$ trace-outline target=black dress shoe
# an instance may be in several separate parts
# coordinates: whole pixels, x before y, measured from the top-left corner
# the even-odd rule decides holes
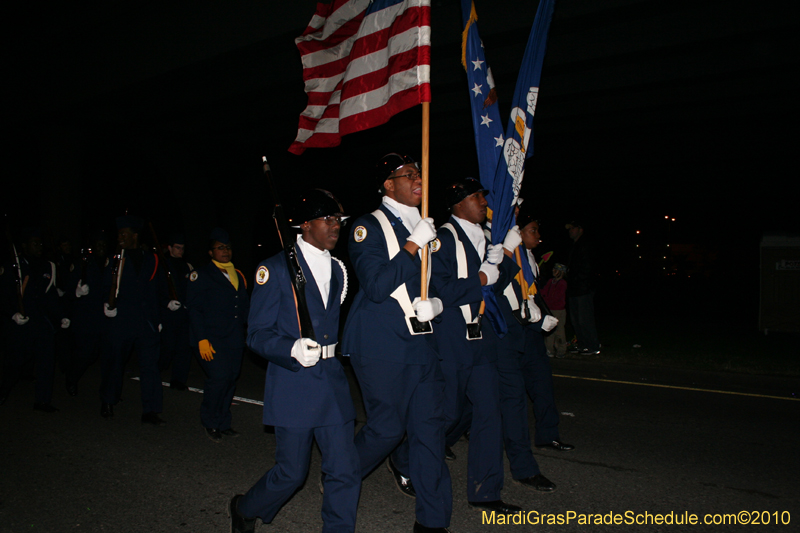
[[[387,463],[388,467],[394,478],[396,484],[401,493],[412,498],[416,498],[416,493],[411,480],[400,473],[395,466],[390,456]]]
[[[71,382],[72,381],[67,381],[65,385],[69,396],[75,397],[78,394],[77,383]]]
[[[48,403],[35,403],[33,407],[34,411],[50,414],[50,413],[54,413],[59,411],[59,409],[55,407]]]
[[[256,519],[254,518],[249,519],[242,516],[238,510],[238,502],[244,496],[240,495],[235,495],[231,500],[229,504],[229,513],[231,520],[231,527],[230,529],[231,533],[254,533]]]
[[[553,440],[552,442],[541,444],[536,444],[535,447],[542,449],[551,449],[559,451],[570,451],[574,449],[574,445],[568,444],[562,442],[557,440]]]
[[[523,511],[521,507],[511,504],[506,503],[501,500],[494,500],[496,501],[480,502],[468,502],[471,507],[490,510],[505,514]]]
[[[532,488],[539,491],[548,492],[552,492],[556,490],[556,485],[542,474],[537,474],[537,475],[522,479],[513,479],[513,482]]]
[[[415,521],[413,533],[450,533],[450,530],[444,527],[440,528],[433,528],[427,527]]]
[[[102,401],[101,406],[101,416],[104,418],[108,419],[112,418],[114,414],[113,411],[113,406],[110,404]]]
[[[205,431],[210,440],[217,443],[222,441],[222,435],[221,433],[218,429],[212,428],[205,428]]]
[[[175,390],[182,391],[187,390],[187,387],[185,383],[176,380],[172,380],[170,383],[170,388]]]
[[[227,437],[237,437],[241,434],[232,428],[227,429],[219,431],[220,434]]]
[[[166,422],[158,416],[158,414],[154,412],[150,412],[142,414],[141,420],[142,424],[150,424],[154,426],[162,426],[166,424]]]
[[[456,460],[457,456],[456,455],[449,446],[445,446],[445,459],[448,460],[452,461]]]

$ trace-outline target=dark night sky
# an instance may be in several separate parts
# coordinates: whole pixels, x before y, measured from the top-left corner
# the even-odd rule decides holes
[[[300,157],[287,153],[305,104],[300,61],[294,42],[314,12],[314,1],[217,2],[201,0],[181,3],[87,2],[78,7],[17,5],[5,20],[12,26],[7,52],[5,123],[10,133],[3,201],[16,226],[38,222],[49,234],[65,233],[78,243],[93,226],[108,225],[126,206],[153,219],[160,231],[183,229],[196,252],[212,226],[222,224],[243,244],[237,257],[249,267],[263,252],[249,250],[258,240],[273,248],[270,199],[260,171],[260,155],[267,155],[287,199],[304,184],[332,189],[354,215],[373,209],[378,200],[368,173],[373,162],[388,150],[419,154],[419,107],[398,115],[385,126],[347,137],[339,148],[310,150]],[[534,126],[535,156],[526,173],[522,194],[541,210],[547,245],[560,246],[565,242],[564,221],[580,216],[616,259],[629,256],[636,228],[645,243],[694,243],[735,254],[754,255],[763,231],[799,232],[796,156],[798,141],[798,19],[792,2],[593,0],[557,1]],[[433,0],[431,187],[433,212],[444,221],[436,205],[439,189],[448,179],[476,173],[465,73],[460,68],[460,1]],[[481,32],[506,114],[537,3],[529,0],[475,0]],[[663,215],[677,218],[669,229]]]

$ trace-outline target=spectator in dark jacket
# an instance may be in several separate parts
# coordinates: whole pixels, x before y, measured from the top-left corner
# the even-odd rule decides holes
[[[577,339],[577,351],[582,354],[595,355],[601,353],[596,329],[594,311],[594,297],[597,279],[595,249],[583,236],[585,230],[579,221],[572,221],[565,226],[573,243],[569,256],[568,270],[569,282],[567,289],[567,297],[570,317]]]

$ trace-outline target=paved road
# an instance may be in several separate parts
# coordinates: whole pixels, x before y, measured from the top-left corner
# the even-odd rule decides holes
[[[570,518],[569,524],[513,525],[482,524],[482,514],[468,507],[465,497],[467,442],[462,440],[453,448],[459,459],[449,464],[454,484],[454,509],[451,529],[456,533],[506,530],[513,531],[710,531],[747,530],[745,526],[613,525],[579,525],[580,515],[599,515],[608,521],[610,512],[641,521],[645,514],[673,514],[673,521],[694,513],[701,522],[706,514],[757,511],[773,525],[754,527],[759,531],[797,531],[800,520],[800,401],[791,398],[800,388],[798,380],[660,370],[572,360],[553,362],[563,438],[577,447],[572,453],[535,452],[544,473],[559,485],[554,494],[536,493],[508,481],[502,497],[525,508],[529,522],[546,513]],[[234,426],[243,435],[216,444],[207,439],[199,423],[199,393],[165,390],[165,428],[141,426],[138,381],[128,380],[114,420],[102,420],[95,391],[100,381],[97,365],[84,378],[78,398],[67,397],[59,377],[54,402],[62,410],[53,416],[32,413],[33,382],[20,383],[0,411],[0,532],[44,532],[101,531],[128,532],[222,532],[228,530],[227,503],[231,495],[245,490],[273,464],[274,436],[263,431],[259,406],[239,401],[233,408]],[[385,467],[380,467],[363,482],[358,532],[410,532],[414,519],[414,501],[397,492]],[[320,532],[320,499],[316,481],[321,464],[317,453],[312,458],[308,482],[283,509],[272,525],[258,525],[257,532]],[[237,393],[244,398],[262,399],[264,366],[248,358]],[[201,369],[194,365],[190,385],[202,388]],[[775,526],[775,521],[789,517],[791,525]],[[136,364],[131,361],[129,378],[136,375]],[[708,392],[688,389],[707,389],[737,393]]]

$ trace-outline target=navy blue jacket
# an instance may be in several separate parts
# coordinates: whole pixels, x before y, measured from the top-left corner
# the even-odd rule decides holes
[[[427,364],[438,359],[435,334],[410,335],[402,307],[389,295],[404,282],[411,301],[420,295],[421,273],[421,262],[418,254],[412,255],[402,249],[410,234],[398,218],[383,205],[379,208],[385,213],[393,227],[400,248],[399,252],[391,261],[388,256],[386,240],[378,220],[370,213],[356,220],[348,245],[350,258],[355,268],[360,287],[345,324],[342,354],[377,359],[406,364]],[[437,296],[435,286],[430,284],[429,297]],[[356,232],[365,237],[356,240]]]
[[[23,282],[28,277],[23,296],[23,304],[26,316],[35,322],[45,322],[53,332],[60,327],[61,318],[66,316],[61,307],[54,281],[52,263],[41,259],[31,258],[30,260],[20,255],[20,264]],[[3,267],[3,273],[0,277],[3,299],[3,322],[15,326],[11,319],[12,315],[19,311],[15,279],[16,269],[10,263]]]
[[[165,272],[159,272],[157,275],[160,281],[160,290],[161,296],[159,303],[162,323],[169,323],[182,322],[188,320],[188,312],[186,308],[187,303],[189,279],[192,269],[188,262],[180,258],[174,258],[165,253],[166,258],[178,301],[182,304],[182,307],[175,311],[169,310],[167,306],[171,298],[169,291],[166,274]]]
[[[112,320],[111,324],[112,332],[122,332],[140,331],[144,326],[158,333],[159,317],[157,282],[157,258],[153,253],[136,250],[125,250],[125,261],[119,281],[119,291],[117,297],[117,315]],[[107,300],[112,284],[112,268],[107,268],[104,274],[104,281],[102,291]],[[132,254],[141,254],[141,263],[138,273],[135,267]]]
[[[104,315],[103,308],[109,297],[109,291],[104,289],[104,278],[109,267],[108,264],[101,265],[91,258],[86,263],[86,279],[82,279],[83,273],[82,263],[78,263],[77,267],[71,272],[70,279],[65,288],[66,297],[73,301],[72,310],[72,328],[76,334],[82,333],[90,335],[98,334],[103,328],[107,328],[109,319]],[[76,299],[75,292],[79,281],[84,285],[89,285],[89,294]]]
[[[244,349],[247,319],[250,309],[250,301],[245,280],[242,274],[236,271],[238,278],[238,290],[232,284],[212,261],[191,274],[187,292],[187,307],[191,326],[190,341],[195,348],[200,340],[208,340],[216,351],[224,350],[229,351]]]
[[[437,233],[440,244],[438,251],[432,253],[433,273],[433,281],[444,306],[441,324],[435,330],[443,360],[449,360],[463,365],[482,364],[496,361],[496,348],[497,336],[491,331],[491,326],[484,316],[481,326],[483,340],[467,340],[466,335],[466,324],[460,306],[469,303],[473,319],[477,316],[483,299],[479,271],[482,261],[468,237],[457,221],[452,216],[448,221],[455,229],[464,248],[467,262],[467,278],[458,278],[458,271],[456,245],[452,232],[448,229],[440,228]],[[505,257],[499,266],[500,277],[493,286],[495,294],[500,294],[512,279],[518,268],[509,258]]]
[[[347,379],[341,364],[336,358],[321,359],[312,367],[304,367],[291,356],[291,349],[300,335],[293,289],[286,264],[285,253],[281,252],[259,264],[253,291],[247,339],[250,349],[269,361],[265,382],[263,424],[281,427],[309,428],[343,424],[356,419]],[[326,308],[323,302],[315,280],[300,250],[296,254],[307,281],[305,295],[317,342],[323,346],[337,344],[341,297],[344,285],[344,277],[340,264],[332,259],[330,289]]]

